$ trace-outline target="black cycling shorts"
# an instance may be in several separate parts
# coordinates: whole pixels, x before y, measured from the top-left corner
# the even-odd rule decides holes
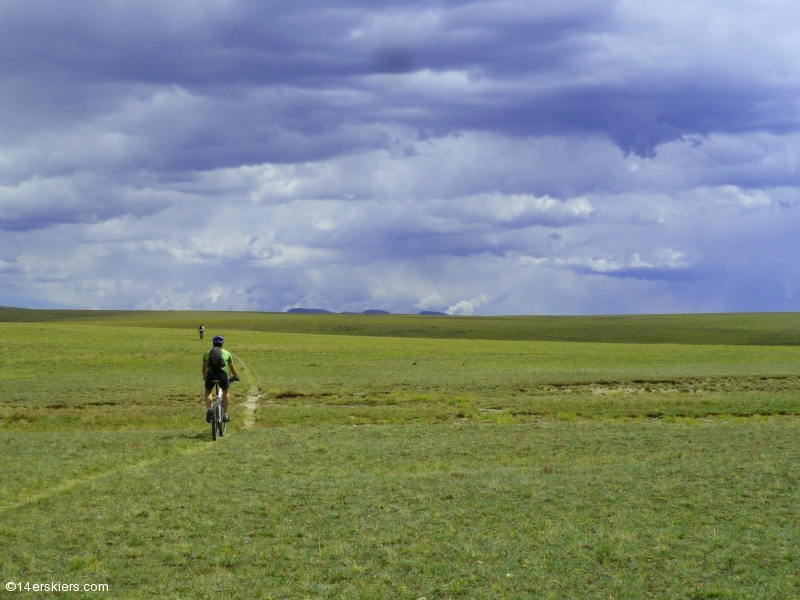
[[[207,371],[205,382],[205,388],[208,392],[214,388],[214,382],[218,381],[222,390],[227,390],[229,387],[229,378],[227,372],[223,371],[218,373],[212,373],[211,371]]]

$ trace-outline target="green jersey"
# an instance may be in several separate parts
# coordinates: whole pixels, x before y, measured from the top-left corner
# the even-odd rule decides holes
[[[221,353],[222,357],[225,362],[225,370],[230,376],[230,364],[232,360],[232,356],[230,352],[224,349],[221,349]],[[203,356],[203,360],[204,364],[208,367],[208,365],[211,349],[207,349]]]

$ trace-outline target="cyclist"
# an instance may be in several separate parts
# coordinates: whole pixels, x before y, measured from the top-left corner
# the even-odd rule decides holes
[[[230,422],[228,411],[230,397],[229,392],[229,382],[238,380],[238,374],[232,360],[232,356],[229,351],[222,349],[224,338],[220,334],[212,338],[213,347],[204,352],[202,366],[202,372],[205,383],[205,401],[207,409],[206,420],[209,424],[213,421],[212,396],[215,381],[219,382],[220,387],[223,391],[223,422]],[[229,374],[233,374],[233,378],[229,378]]]
[[[205,328],[203,324],[200,324],[199,328],[198,326],[199,337],[201,341],[203,340]]]

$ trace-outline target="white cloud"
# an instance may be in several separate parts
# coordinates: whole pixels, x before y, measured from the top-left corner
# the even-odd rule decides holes
[[[480,294],[480,295],[470,300],[462,300],[447,309],[446,313],[450,315],[473,315],[475,309],[487,303],[489,298],[484,294]]]
[[[769,266],[775,243],[793,243],[795,187],[758,189],[730,185],[699,186],[668,194],[647,192],[599,193],[560,199],[547,195],[504,193],[490,189],[503,180],[493,176],[497,164],[504,164],[506,176],[530,177],[553,171],[566,140],[486,137],[485,160],[473,167],[471,185],[459,189],[468,194],[435,200],[424,195],[429,173],[476,144],[474,135],[430,142],[429,162],[389,157],[383,150],[304,165],[264,165],[207,171],[189,179],[160,184],[159,196],[170,199],[169,208],[140,217],[114,217],[91,224],[66,224],[38,232],[6,232],[9,242],[0,253],[3,287],[13,282],[33,303],[78,306],[281,309],[304,304],[339,310],[378,308],[395,311],[448,310],[454,314],[490,314],[507,311],[612,312],[660,307],[672,311],[681,305],[669,289],[693,287],[691,308],[710,309],[735,306],[736,282],[754,276],[750,270],[728,281],[715,281],[729,291],[702,299],[706,281],[695,276],[697,268],[721,268],[731,251],[729,239],[750,250],[748,260],[762,275],[774,271],[781,277],[780,306],[786,306],[787,272]],[[644,190],[660,189],[656,177],[673,186],[672,174],[686,159],[676,151],[644,161],[650,171]],[[608,146],[605,151],[618,165],[612,188],[640,188],[639,173],[630,174],[620,153]],[[276,203],[264,195],[252,200],[263,187],[264,175],[285,181]],[[407,174],[401,194],[391,176],[377,181],[374,170]],[[533,158],[525,165],[499,161],[513,150]],[[41,190],[75,187],[69,178],[53,180]],[[573,154],[604,146],[575,139]],[[772,228],[771,245],[764,245],[752,232]],[[224,292],[213,298],[208,295],[209,281],[218,282]],[[605,293],[611,280],[622,296]],[[680,147],[689,155],[698,149],[688,142]],[[746,214],[761,219],[761,223],[741,220]],[[569,287],[583,291],[570,298]]]
[[[454,314],[758,309],[800,310],[795,293],[800,194],[797,159],[800,140],[797,6],[788,2],[478,2],[429,6],[402,4],[317,6],[228,1],[164,5],[145,2],[65,8],[44,16],[31,4],[0,3],[0,304],[160,308],[278,309],[307,304],[338,310],[447,310]]]

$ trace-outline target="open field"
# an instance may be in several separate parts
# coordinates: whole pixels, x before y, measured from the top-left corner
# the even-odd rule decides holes
[[[323,315],[275,313],[148,311],[79,311],[31,310],[0,307],[0,322],[77,322],[152,328],[195,329],[199,323],[204,323],[208,329],[255,331],[281,333],[304,333],[334,335],[420,338],[595,342],[620,343],[729,344],[738,345],[800,345],[800,313],[697,314],[693,315],[569,316],[475,317],[445,316],[332,314]]]
[[[0,310],[0,341],[7,352],[0,422],[0,438],[11,459],[0,463],[0,569],[5,581],[109,583],[109,597],[438,598],[640,598],[800,598],[800,487],[800,378],[797,315],[727,315],[611,318],[623,324],[570,317],[537,331],[528,321],[454,319],[443,333],[445,318],[343,315],[281,315],[161,313],[35,312]],[[200,343],[193,328],[202,319],[211,334],[221,330],[241,367],[243,381],[234,387],[233,426],[228,438],[211,443],[200,396]],[[694,328],[706,318],[705,344],[686,343],[703,337]],[[246,413],[255,419],[255,427],[243,428]],[[340,326],[352,327],[351,335],[336,335]],[[255,415],[243,404],[249,392]]]

